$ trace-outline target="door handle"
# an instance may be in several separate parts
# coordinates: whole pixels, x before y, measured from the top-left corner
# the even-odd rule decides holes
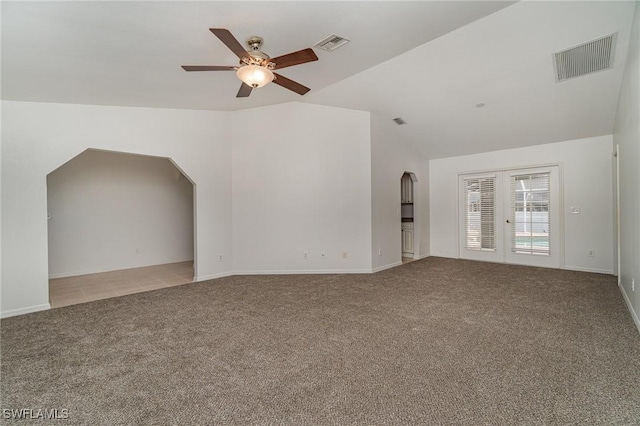
[[[511,223],[509,219],[508,220],[507,218],[506,223]]]

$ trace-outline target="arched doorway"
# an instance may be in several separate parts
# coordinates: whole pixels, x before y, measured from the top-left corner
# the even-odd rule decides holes
[[[49,272],[50,301],[52,308],[191,282],[193,278],[194,244],[194,184],[167,158],[88,149],[50,173],[47,177]]]
[[[401,249],[402,263],[408,263],[414,260],[417,256],[417,248],[415,242],[417,216],[414,207],[417,204],[414,189],[417,178],[414,173],[405,171],[401,178]]]

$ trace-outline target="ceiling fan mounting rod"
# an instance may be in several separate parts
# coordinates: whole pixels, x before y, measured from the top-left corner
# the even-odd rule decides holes
[[[251,36],[246,42],[249,47],[253,50],[255,51],[259,51],[264,41],[262,37],[256,36]]]
[[[266,54],[260,50],[263,43],[263,38],[258,36],[251,36],[246,42],[249,47],[248,56],[242,57],[240,63],[246,65],[257,65],[265,67],[271,70],[275,69],[276,64],[269,61],[270,57]]]

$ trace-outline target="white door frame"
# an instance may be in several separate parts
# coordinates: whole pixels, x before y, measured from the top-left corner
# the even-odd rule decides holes
[[[506,211],[508,206],[507,199],[509,192],[505,177],[517,171],[529,171],[539,169],[548,169],[552,167],[557,167],[557,181],[558,215],[557,219],[558,225],[557,238],[558,264],[553,266],[537,265],[533,266],[550,267],[564,269],[565,263],[564,230],[564,195],[563,172],[563,163],[555,163],[532,165],[476,171],[458,173],[458,195],[457,199],[458,205],[458,223],[457,227],[458,237],[458,258],[501,263],[507,263],[507,257],[506,250],[510,250],[510,246],[506,240],[508,234],[505,229],[507,216]],[[496,180],[496,192],[500,192],[496,205],[496,241],[499,246],[494,254],[482,249],[482,253],[475,249],[476,255],[469,255],[471,251],[465,248],[465,235],[462,231],[465,212],[465,203],[462,183],[465,178],[476,177],[486,177],[491,175],[500,176]]]
[[[501,243],[504,239],[504,227],[500,225],[504,222],[504,212],[503,197],[497,196],[498,191],[502,191],[503,185],[503,174],[500,170],[491,172],[464,174],[460,174],[458,178],[458,201],[459,205],[458,212],[458,233],[459,257],[465,259],[492,262],[504,263],[504,244]],[[495,237],[496,249],[475,249],[471,250],[466,248],[466,233],[463,228],[465,227],[466,204],[464,186],[464,181],[468,179],[481,179],[484,178],[495,178],[496,197],[495,198],[496,205],[495,216]]]
[[[560,200],[560,193],[559,168],[556,166],[551,166],[505,171],[504,176],[505,185],[504,189],[505,205],[505,214],[508,218],[507,209],[510,210],[509,200],[511,196],[510,180],[514,176],[544,173],[549,173],[550,203],[551,209],[548,213],[550,217],[551,229],[549,229],[550,235],[550,250],[549,255],[529,254],[514,252],[510,242],[511,238],[511,225],[505,222],[505,237],[504,241],[505,249],[505,263],[554,268],[560,268],[561,264],[560,250],[561,244],[564,239],[560,226],[560,217],[562,214],[562,204]]]
[[[616,202],[615,206],[616,210],[616,251],[617,249],[616,257],[617,271],[616,271],[618,286],[622,285],[621,276],[621,239],[620,216],[620,149],[619,144],[616,144],[614,156],[615,158],[615,169],[616,173],[615,178],[615,190]]]

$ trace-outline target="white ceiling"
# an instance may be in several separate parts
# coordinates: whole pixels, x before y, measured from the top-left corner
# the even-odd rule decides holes
[[[401,137],[431,158],[536,144],[611,133],[633,12],[634,2],[458,2],[400,1],[378,2],[275,1],[123,2],[2,2],[2,99],[46,102],[220,110],[235,110],[295,100],[372,111],[386,119],[401,116],[408,124],[395,128]],[[234,98],[240,84],[233,72],[186,73],[179,65],[235,65],[238,59],[207,28],[227,27],[241,43],[252,34],[265,37],[264,51],[274,57],[308,47],[334,32],[353,41],[332,53],[316,49],[319,61],[281,70],[282,74],[313,89],[304,98],[273,84],[254,91],[250,98]],[[553,78],[552,52],[619,31],[614,69],[557,84]],[[483,109],[474,108],[480,102],[487,104]]]
[[[601,2],[520,2],[414,49],[391,60],[309,95],[305,101],[377,112],[386,119],[401,116],[408,124],[395,128],[399,135],[417,148],[428,158],[438,158],[611,134],[613,129],[634,7],[634,2],[605,1]],[[559,83],[555,82],[552,53],[614,33],[618,32],[613,68]],[[487,104],[482,108],[475,108],[478,103]]]

